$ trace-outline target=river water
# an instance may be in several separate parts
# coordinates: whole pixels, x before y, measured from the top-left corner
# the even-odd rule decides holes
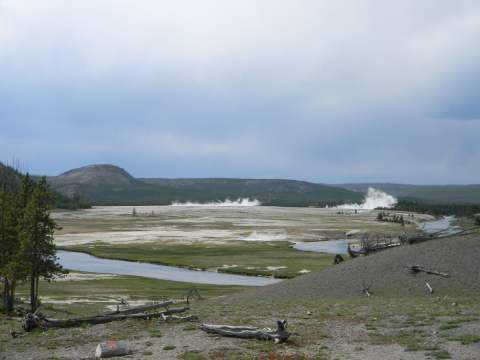
[[[347,254],[348,240],[344,239],[338,240],[319,241],[313,242],[296,242],[293,246],[296,250],[326,253],[337,254]]]
[[[104,259],[78,252],[58,251],[57,255],[63,267],[70,270],[111,274],[137,276],[157,279],[204,284],[229,285],[250,286],[262,286],[272,284],[280,281],[279,279],[260,277],[238,275],[208,271],[199,271],[183,268],[146,263],[117,260]]]

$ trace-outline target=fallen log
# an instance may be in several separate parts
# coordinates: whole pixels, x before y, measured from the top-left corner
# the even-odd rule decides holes
[[[194,315],[181,316],[171,315],[163,315],[162,318],[164,321],[168,321],[172,320],[179,321],[198,322],[199,320],[198,316]]]
[[[123,314],[125,315],[138,313],[156,309],[161,308],[168,308],[168,306],[173,304],[175,303],[171,300],[160,303],[145,305],[127,309],[125,310],[117,310],[117,311],[105,314],[105,316],[115,315],[119,314]]]
[[[449,274],[432,269],[430,269],[423,267],[419,265],[410,265],[412,266],[407,266],[407,267],[411,273],[416,274],[414,273],[424,272],[424,273],[436,275],[447,278],[449,277]]]
[[[131,351],[127,342],[123,341],[113,341],[111,340],[106,342],[98,344],[96,348],[95,355],[96,358],[104,358],[129,355]]]
[[[213,325],[215,324],[201,324],[200,329],[208,333],[216,334],[221,336],[242,338],[247,339],[269,340],[278,343],[282,343],[288,340],[290,333],[286,330],[287,326],[287,320],[277,320],[277,329],[273,330],[269,328],[261,329],[255,327],[245,326]]]
[[[22,327],[28,332],[37,327],[44,329],[53,328],[64,328],[81,326],[87,324],[94,325],[129,319],[149,319],[156,318],[178,313],[182,313],[190,309],[187,307],[182,307],[180,308],[174,308],[166,310],[162,312],[134,314],[124,314],[96,316],[84,318],[78,318],[61,320],[41,317],[34,314],[27,314],[24,319],[24,323]]]

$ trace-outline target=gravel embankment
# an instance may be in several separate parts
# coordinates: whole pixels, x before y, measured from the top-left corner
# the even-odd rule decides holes
[[[362,296],[362,284],[370,284],[370,291],[374,296],[395,297],[429,295],[426,286],[426,281],[434,288],[434,295],[480,296],[480,236],[466,235],[434,240],[416,245],[408,245],[364,257],[360,257],[326,269],[322,271],[306,275],[274,285],[252,289],[224,298],[222,302],[294,300],[313,300],[321,298],[340,298]],[[407,270],[405,266],[416,264],[450,274],[450,278],[444,278],[434,275],[420,273],[413,275]]]

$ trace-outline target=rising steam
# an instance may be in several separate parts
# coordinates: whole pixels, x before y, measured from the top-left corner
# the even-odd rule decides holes
[[[262,204],[256,199],[240,198],[236,200],[227,199],[224,201],[219,201],[204,203],[185,202],[185,203],[177,202],[173,202],[171,206],[193,206],[198,207],[196,206],[217,207],[228,207],[243,206],[247,207],[252,206],[259,206]]]
[[[380,190],[370,187],[362,204],[353,203],[355,204],[346,204],[338,206],[339,209],[354,210],[358,210],[362,209],[367,210],[372,210],[378,208],[391,208],[397,203],[397,199],[395,197]]]

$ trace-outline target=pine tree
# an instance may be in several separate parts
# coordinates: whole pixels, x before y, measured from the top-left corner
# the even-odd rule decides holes
[[[53,200],[45,178],[36,184],[31,195],[26,204],[22,219],[20,236],[21,238],[21,261],[30,281],[30,295],[31,311],[34,312],[38,304],[38,286],[40,277],[47,279],[51,279],[56,275],[64,272],[56,256],[56,249],[53,240],[54,231],[59,228],[56,223],[50,216]]]
[[[14,212],[14,200],[12,195],[7,190],[6,186],[3,186],[0,190],[0,268],[0,275],[3,279],[3,306],[6,311],[9,312],[13,309],[16,282],[15,269],[15,259],[18,252],[19,245],[17,233],[16,218]]]

